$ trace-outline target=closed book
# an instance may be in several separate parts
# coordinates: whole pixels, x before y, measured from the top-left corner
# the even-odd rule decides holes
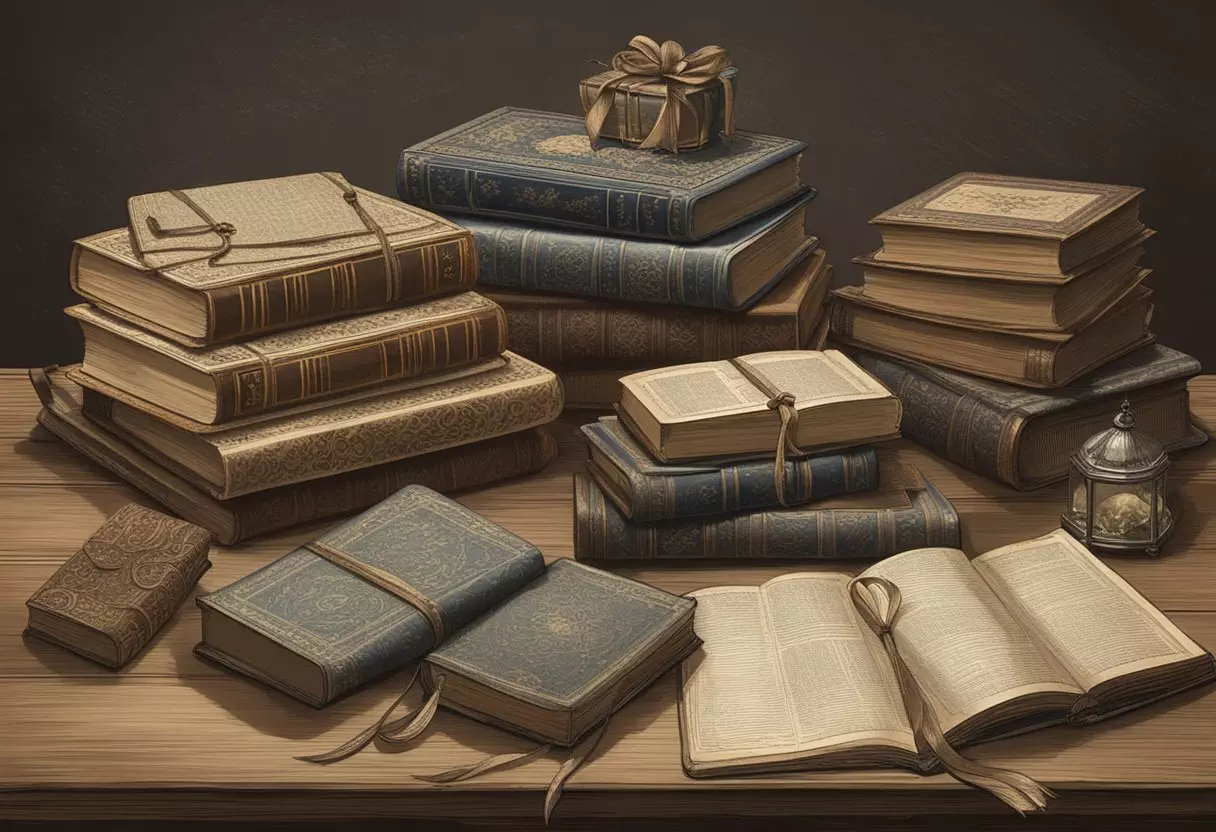
[[[903,402],[902,432],[909,438],[936,453],[974,471],[1022,490],[1032,489],[1066,478],[1069,455],[1092,435],[1106,428],[1125,396],[1132,403],[1138,427],[1161,441],[1170,452],[1202,444],[1208,437],[1190,422],[1187,380],[1201,372],[1198,360],[1157,343],[1130,353],[1079,379],[1075,384],[1049,391],[1026,389],[936,367],[853,350],[853,360],[889,387]]]
[[[397,190],[403,201],[428,209],[523,220],[593,230],[610,234],[689,242],[705,239],[786,201],[804,189],[799,177],[799,161],[806,143],[738,130],[730,143],[718,143],[692,154],[643,153],[628,147],[591,148],[582,117],[508,107],[501,108],[403,150],[397,168]]]
[[[470,233],[444,218],[351,185],[338,175],[317,173],[136,196],[129,203],[130,226],[77,240],[71,263],[72,289],[106,311],[185,346],[196,347],[238,340],[303,324],[406,304],[471,288],[476,278],[476,257]],[[174,194],[181,194],[208,214],[205,219]]]
[[[752,307],[819,242],[805,233],[805,215],[812,191],[786,205],[696,244],[633,240],[559,228],[547,228],[480,218],[468,218],[462,223],[473,232],[478,247],[478,286],[492,286],[526,291],[593,297],[603,301],[624,301],[734,311]]]
[[[197,600],[204,614],[198,654],[274,687],[318,708],[370,681],[410,663],[545,572],[543,556],[534,546],[468,509],[422,486],[407,486],[379,504],[230,585]]]
[[[615,417],[606,417],[580,428],[589,446],[588,472],[625,517],[638,523],[691,517],[721,515],[777,507],[781,504],[774,482],[774,459],[758,459],[713,463],[661,463],[652,459]],[[785,498],[789,504],[796,505],[845,494],[872,490],[878,486],[878,462],[874,450],[869,447],[786,460]]]
[[[557,458],[557,442],[542,428],[533,428],[449,449],[327,477],[261,491],[222,501],[165,467],[117,434],[86,418],[81,411],[82,390],[59,372],[49,374],[54,387],[48,387],[37,422],[78,452],[142,492],[178,516],[211,532],[221,545],[230,545],[300,524],[331,519],[368,508],[409,484],[423,485],[441,493],[465,490],[540,470]]]
[[[1152,290],[1137,285],[1103,314],[1075,333],[1006,331],[937,316],[908,313],[866,297],[859,287],[851,286],[834,290],[831,317],[831,338],[838,343],[899,358],[932,364],[1016,385],[1041,388],[1059,388],[1090,371],[1155,339],[1148,326],[1153,311]]]
[[[105,394],[85,388],[84,415],[125,438],[166,467],[222,500],[295,483],[304,482],[451,448],[546,424],[556,418],[562,408],[561,385],[551,372],[509,352],[489,362],[481,372],[412,386],[307,412],[205,434],[192,433]]]
[[[960,546],[959,517],[950,502],[917,470],[881,471],[892,465],[880,465],[880,476],[887,480],[877,491],[835,498],[824,503],[719,516],[636,524],[627,519],[588,475],[576,474],[574,480],[575,523],[574,556],[581,561],[632,561],[789,560],[876,559],[917,547]]]
[[[459,368],[501,354],[506,348],[506,320],[498,305],[470,291],[417,304],[267,335],[246,342],[192,350],[85,304],[65,310],[82,325],[86,352],[80,372],[180,416],[210,425],[288,408],[430,373]]]

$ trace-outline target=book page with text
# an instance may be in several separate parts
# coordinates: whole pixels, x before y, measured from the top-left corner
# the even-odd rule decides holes
[[[637,399],[661,422],[666,423],[764,409],[769,398],[728,362],[720,361],[677,366],[630,375],[621,379],[621,384],[629,388]]]
[[[1168,618],[1068,533],[1058,529],[1048,535],[988,552],[974,560],[975,569],[1014,614],[1033,631],[1086,690],[1119,676],[1200,656],[1205,651],[1174,625]]]
[[[840,352],[829,350],[825,351],[781,351],[755,354],[736,359],[775,389],[793,394],[800,409],[833,402],[890,397],[890,392]]]

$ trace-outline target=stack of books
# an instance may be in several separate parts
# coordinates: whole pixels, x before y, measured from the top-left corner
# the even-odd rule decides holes
[[[476,236],[478,255],[478,289],[507,312],[510,349],[559,373],[569,407],[608,409],[620,398],[619,378],[630,372],[681,363],[731,358],[751,352],[818,347],[827,336],[825,301],[833,272],[815,238],[806,233],[806,209],[816,190],[801,182],[799,167],[803,142],[744,132],[700,150],[673,155],[608,144],[592,150],[581,117],[504,107],[402,151],[398,172],[398,192],[403,201],[455,217]]]
[[[1130,398],[1139,425],[1175,450],[1201,443],[1207,437],[1191,425],[1185,382],[1201,368],[1192,358],[1156,344],[1149,328],[1154,292],[1143,284],[1150,271],[1140,265],[1144,242],[1155,233],[1138,219],[1141,188],[963,172],[872,218],[882,231],[882,249],[854,259],[864,269],[864,284],[834,291],[830,336],[904,400],[903,434],[963,465],[1026,490],[1066,477],[1069,454],[1091,434],[1107,426],[1124,396]]]
[[[41,378],[43,426],[227,543],[295,524],[364,509],[411,482],[447,492],[538,469],[556,456],[555,441],[538,427],[557,417],[563,400],[555,374],[508,350],[505,314],[497,304],[468,290],[476,278],[476,250],[470,232],[440,217],[355,187],[338,175],[320,173],[137,196],[129,201],[130,226],[79,240],[72,256],[71,285],[90,302],[66,310],[82,326],[86,351],[81,365]]]

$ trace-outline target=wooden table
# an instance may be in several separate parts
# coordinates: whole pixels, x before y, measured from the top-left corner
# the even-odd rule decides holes
[[[199,636],[199,609],[187,601],[149,648],[120,673],[110,673],[55,647],[24,639],[25,601],[106,517],[137,494],[51,438],[29,437],[38,405],[21,372],[0,372],[0,818],[51,819],[89,818],[292,819],[416,817],[481,825],[539,827],[542,791],[559,764],[558,753],[463,784],[436,787],[411,777],[528,746],[512,735],[442,712],[425,737],[402,754],[369,750],[328,768],[296,762],[293,755],[327,749],[367,725],[398,692],[400,680],[385,681],[321,711],[197,660],[190,651]],[[958,813],[981,817],[985,825],[1022,821],[996,800],[943,776],[924,778],[900,771],[847,771],[696,781],[684,777],[680,765],[674,675],[670,673],[615,717],[597,753],[571,780],[553,819],[556,827],[670,829],[678,818],[766,817],[766,828],[785,828],[779,816],[865,816],[868,829],[883,815],[900,828]],[[1023,769],[1061,795],[1038,825],[1071,829],[1077,815],[1101,815],[1100,824],[1143,829],[1146,816],[1216,813],[1216,689],[1192,692],[1087,729],[1059,728],[976,748],[975,757]],[[1111,558],[1111,565],[1200,642],[1216,648],[1216,528],[1208,520],[1216,504],[1216,442],[1177,457],[1171,472],[1183,490],[1185,517],[1163,559]],[[902,457],[917,464],[958,507],[967,551],[982,551],[1055,529],[1064,500],[1063,485],[1021,494],[971,474],[904,441],[897,444]],[[571,475],[585,458],[572,415],[554,428],[562,444],[562,458],[541,474],[460,496],[462,502],[538,545],[550,559],[571,556]],[[217,548],[198,591],[212,591],[246,574],[316,533],[316,524],[235,548]],[[729,568],[629,568],[621,572],[677,593],[720,583],[758,583],[798,565]],[[1192,382],[1192,407],[1199,423],[1216,429],[1216,375]],[[861,566],[847,561],[831,568],[853,570]]]

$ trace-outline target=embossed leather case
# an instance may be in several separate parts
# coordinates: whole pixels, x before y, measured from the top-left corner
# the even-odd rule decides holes
[[[114,670],[122,667],[149,642],[191,592],[201,574],[209,568],[210,533],[199,527],[133,503],[120,508],[29,600],[29,634],[63,646]]]

